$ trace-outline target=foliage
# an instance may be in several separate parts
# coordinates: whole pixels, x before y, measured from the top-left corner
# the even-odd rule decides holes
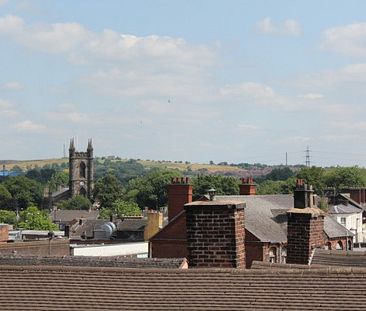
[[[270,180],[275,180],[273,181],[282,180],[286,180],[289,178],[294,176],[294,172],[288,167],[281,167],[277,168],[274,168],[269,174],[265,175],[265,179]]]
[[[0,223],[11,224],[15,224],[16,222],[16,213],[12,211],[2,210],[0,210]]]
[[[12,198],[11,194],[7,189],[4,184],[0,184],[0,200],[12,199],[10,198]]]
[[[324,181],[325,173],[326,173],[325,169],[320,167],[313,166],[311,167],[305,167],[299,170],[296,176],[296,177],[300,179],[305,179],[306,183],[313,186],[313,188],[317,194],[321,194],[323,193],[326,186],[325,182]]]
[[[143,177],[138,177],[134,179],[130,180],[126,188],[126,191],[124,195],[124,199],[128,201],[133,201],[137,203],[140,208],[148,207],[151,208],[156,209],[167,204],[167,185],[170,184],[172,177],[181,177],[181,172],[174,170],[170,170],[152,169]]]
[[[133,178],[143,175],[145,172],[144,166],[135,160],[131,159],[127,161],[114,161],[110,160],[98,161],[96,163],[96,169],[95,178],[98,179],[108,174],[112,174],[116,176],[119,181],[124,185],[125,185]]]
[[[57,190],[59,186],[64,187],[68,185],[69,179],[69,175],[67,172],[59,171],[61,172],[56,172],[50,179],[48,183],[49,190],[52,192],[57,191]]]
[[[122,218],[125,216],[140,216],[141,214],[141,210],[138,205],[134,202],[122,201],[124,200],[118,199],[113,203],[111,208],[110,209],[106,209],[106,208],[102,209],[100,213],[100,218],[104,219],[108,219],[111,215],[117,216],[118,218]]]
[[[5,180],[4,185],[16,201],[19,208],[23,209],[31,205],[37,205],[39,206],[42,200],[43,194],[43,190],[42,185],[34,180],[28,178],[24,176],[18,176],[16,177],[10,177]]]
[[[239,194],[239,189],[238,182],[237,178],[218,175],[208,175],[204,176],[199,176],[192,179],[193,189],[195,195],[202,195],[206,194],[208,189],[213,188],[216,190],[216,194],[221,195],[235,195]]]
[[[31,206],[25,210],[20,213],[20,221],[18,225],[18,228],[33,230],[57,230],[57,225],[53,224],[45,211],[40,211],[37,207]]]
[[[89,199],[83,196],[79,195],[77,195],[77,196],[61,202],[60,203],[58,206],[60,209],[77,210],[88,210],[91,208],[92,204]]]
[[[295,178],[288,178],[288,179],[284,181],[278,180],[280,181],[267,180],[258,185],[257,193],[261,195],[266,194],[288,194],[293,193],[293,191],[295,184]]]
[[[107,208],[107,209],[111,208],[113,203],[118,199],[122,198],[122,194],[123,188],[121,183],[114,174],[108,174],[101,178],[96,182],[94,190],[94,195],[95,199],[99,201],[102,208]]]
[[[324,177],[324,182],[327,187],[334,187],[338,190],[349,187],[358,187],[366,185],[366,171],[358,167],[336,167],[328,170]]]

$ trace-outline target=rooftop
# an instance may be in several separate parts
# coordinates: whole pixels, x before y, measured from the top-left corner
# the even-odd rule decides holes
[[[282,270],[242,270],[190,269],[186,270],[170,269],[135,269],[50,266],[10,266],[0,265],[0,285],[2,289],[0,303],[2,310],[222,310],[360,310],[365,309],[366,296],[359,293],[366,285],[366,269],[361,268],[323,269],[300,270],[296,269]]]

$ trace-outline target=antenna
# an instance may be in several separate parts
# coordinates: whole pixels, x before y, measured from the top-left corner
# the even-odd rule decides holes
[[[310,155],[311,149],[310,151],[309,147],[308,145],[305,151],[305,156],[306,160],[305,161],[305,165],[308,167],[310,167],[310,163],[311,163],[310,159]]]

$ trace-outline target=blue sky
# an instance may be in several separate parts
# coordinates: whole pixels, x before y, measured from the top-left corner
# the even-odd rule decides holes
[[[310,146],[313,165],[353,165],[366,166],[366,123],[364,113],[366,105],[366,1],[360,1],[162,1],[0,0],[0,120],[2,127],[0,159],[36,159],[62,156],[63,146],[72,137],[76,138],[79,149],[85,149],[88,137],[93,138],[97,155],[117,155],[122,157],[164,160],[186,160],[194,162],[222,161],[277,164],[284,163],[287,151],[289,164],[304,163],[306,146]]]

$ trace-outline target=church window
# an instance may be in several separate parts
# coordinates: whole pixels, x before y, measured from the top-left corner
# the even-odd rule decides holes
[[[81,162],[80,165],[80,178],[86,178],[86,166],[84,162]]]

